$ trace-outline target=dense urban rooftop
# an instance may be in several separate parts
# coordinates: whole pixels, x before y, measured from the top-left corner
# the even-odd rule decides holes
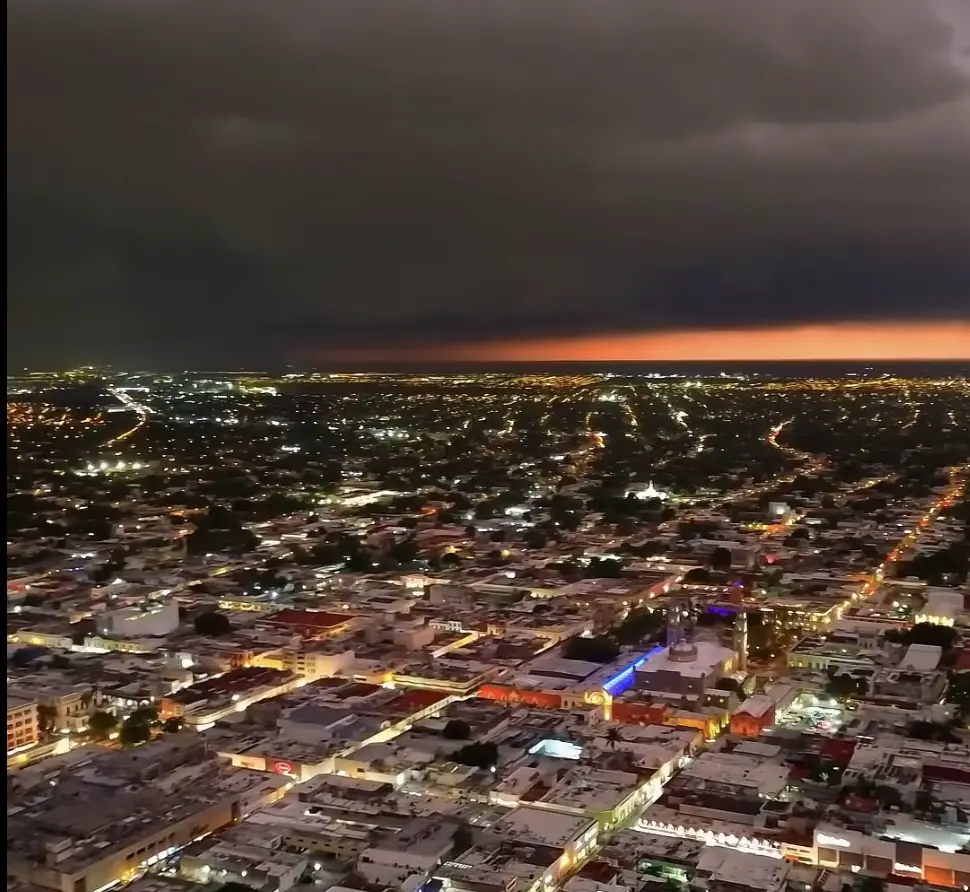
[[[124,885],[135,892],[287,890],[577,892],[803,890],[875,892],[895,886],[964,889],[970,884],[970,500],[970,382],[964,378],[627,375],[134,373],[84,369],[8,377],[8,888],[96,892]]]

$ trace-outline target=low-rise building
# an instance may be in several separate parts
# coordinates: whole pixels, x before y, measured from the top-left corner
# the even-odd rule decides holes
[[[35,745],[39,739],[38,704],[36,700],[28,698],[8,694],[7,701],[7,753]]]
[[[635,686],[644,691],[668,693],[699,697],[720,678],[734,670],[738,655],[732,650],[709,641],[684,642],[650,653],[645,661],[637,667]]]
[[[14,798],[8,820],[7,876],[60,892],[91,892],[135,877],[147,867],[165,860],[186,846],[241,819],[246,814],[281,795],[287,780],[221,766],[197,738],[186,741],[166,741],[141,747],[136,753],[108,752],[94,757],[87,765],[72,766],[70,772],[51,779],[51,783]]]

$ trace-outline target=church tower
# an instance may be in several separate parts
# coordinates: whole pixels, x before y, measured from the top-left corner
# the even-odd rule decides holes
[[[747,671],[748,629],[747,611],[741,605],[735,617],[733,636],[733,646],[737,656],[737,671]]]
[[[666,645],[671,648],[683,642],[686,636],[685,621],[688,611],[683,601],[678,598],[673,598],[669,604],[667,617],[666,640]]]

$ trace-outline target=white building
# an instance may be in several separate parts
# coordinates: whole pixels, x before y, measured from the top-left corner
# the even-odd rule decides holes
[[[107,612],[96,618],[96,626],[99,635],[107,637],[129,638],[162,637],[174,632],[180,624],[177,600],[172,599],[164,602],[151,602]]]
[[[459,823],[435,818],[412,820],[405,829],[378,845],[366,849],[358,856],[356,869],[359,874],[370,883],[378,884],[383,887],[398,888],[411,876],[427,876],[454,846],[454,835]]]
[[[737,658],[734,651],[710,641],[683,642],[651,654],[636,670],[636,687],[642,690],[691,696],[700,696],[720,678],[734,670]]]
[[[792,865],[787,861],[763,854],[729,848],[708,846],[703,850],[697,863],[694,876],[691,881],[691,888],[703,890],[719,887],[752,889],[761,892],[779,892],[786,887]]]
[[[626,497],[634,496],[638,499],[645,501],[649,501],[655,499],[662,501],[666,501],[669,497],[669,493],[655,489],[652,481],[646,486],[639,484],[635,484],[628,488],[625,493]]]
[[[964,613],[964,597],[961,591],[933,588],[926,590],[926,604],[915,618],[916,623],[929,623],[949,626],[953,626],[958,618]]]
[[[318,646],[311,645],[304,648],[287,649],[282,652],[282,667],[305,677],[310,681],[344,675],[350,671],[355,662],[355,651],[350,648],[345,648],[337,644],[329,647],[326,642]]]
[[[307,857],[270,849],[264,846],[226,840],[218,840],[212,845],[208,840],[203,843],[190,846],[182,856],[179,868],[181,875],[201,883],[216,882],[220,884],[231,882],[251,886],[264,892],[287,892],[298,884],[307,864]]]

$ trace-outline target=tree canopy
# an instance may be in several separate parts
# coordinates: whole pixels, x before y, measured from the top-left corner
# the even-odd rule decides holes
[[[868,682],[864,679],[845,674],[837,674],[830,678],[826,686],[826,693],[838,700],[845,700],[853,697],[864,696],[869,692]]]
[[[714,549],[710,557],[709,563],[712,570],[723,572],[730,570],[732,563],[732,553],[727,547],[719,546]]]
[[[96,711],[88,718],[88,726],[90,731],[97,736],[101,737],[106,736],[118,726],[118,718],[112,713],[104,711]]]
[[[218,637],[229,634],[232,629],[231,624],[227,616],[216,611],[207,611],[196,616],[194,620],[194,626],[197,633],[203,635],[210,637]]]
[[[457,740],[468,740],[471,730],[467,722],[459,719],[452,719],[447,722],[442,732],[442,736],[448,739]]]
[[[907,645],[915,644],[937,646],[944,650],[948,650],[953,647],[958,637],[958,632],[951,627],[930,623],[918,623],[906,631],[890,630],[885,633],[886,640]]]
[[[452,759],[460,764],[478,767],[486,770],[496,766],[498,759],[498,746],[491,742],[474,742],[463,747],[453,754]]]
[[[568,659],[599,663],[609,663],[616,659],[620,651],[619,645],[613,638],[606,636],[584,637],[578,636],[569,640],[564,649],[564,657]]]

